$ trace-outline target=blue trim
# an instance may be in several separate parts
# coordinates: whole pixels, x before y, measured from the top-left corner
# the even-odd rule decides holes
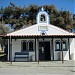
[[[34,50],[29,50],[29,52],[34,52]]]
[[[45,11],[39,11],[37,15],[36,16],[36,21],[38,25],[38,16],[40,18],[40,14],[44,13],[46,17],[47,18],[48,17],[49,18],[48,22],[49,24],[50,20],[48,13]],[[40,22],[40,20],[39,18],[39,23],[47,23],[47,19],[46,20],[45,22]]]
[[[39,11],[37,15],[42,12],[46,13],[48,16],[49,17],[48,13],[45,11]]]
[[[55,51],[61,51],[61,47],[60,40],[56,40],[55,42]],[[57,49],[57,44],[56,43],[59,42],[59,49]]]
[[[65,49],[62,50],[64,51],[68,51],[67,41],[65,40],[62,41],[65,42]]]
[[[44,31],[41,31],[41,35],[43,33],[48,34]]]
[[[68,49],[63,49],[63,52],[64,51],[68,51]],[[58,50],[54,50],[57,51],[62,51],[62,50],[56,49]]]
[[[29,40],[28,43],[28,49],[29,51],[34,51],[34,40]],[[29,48],[29,43],[32,42],[33,44],[33,49],[31,50]]]
[[[60,40],[56,40],[55,43],[55,51],[62,51],[61,49],[61,44]],[[59,49],[56,49],[56,42],[60,42],[59,48],[60,47]],[[66,47],[67,48],[63,49],[63,51],[68,51],[67,46],[67,41],[65,40],[62,41],[65,42],[66,42]]]
[[[21,51],[26,51],[25,50],[23,50],[23,42],[25,42],[26,44],[26,49],[27,51],[27,40],[22,40],[21,43]]]
[[[47,23],[47,21],[44,22],[40,21],[38,22],[41,23]]]

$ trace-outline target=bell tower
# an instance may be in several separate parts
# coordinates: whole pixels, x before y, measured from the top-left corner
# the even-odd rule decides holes
[[[49,21],[49,16],[47,12],[45,11],[44,10],[42,6],[41,11],[39,11],[36,18],[37,22],[37,24],[41,23],[45,23],[49,24],[50,22],[49,23],[50,19]]]

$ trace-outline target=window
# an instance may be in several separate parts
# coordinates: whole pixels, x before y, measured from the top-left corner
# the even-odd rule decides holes
[[[64,51],[67,50],[67,42],[65,41],[63,41],[63,49]]]
[[[29,43],[29,50],[34,50],[34,41],[30,40]]]
[[[57,40],[55,43],[55,50],[57,51],[61,50],[60,45],[60,40]]]
[[[45,14],[42,14],[40,17],[40,21],[42,22],[46,21]]]
[[[27,41],[25,40],[24,39],[21,43],[22,50],[27,50]]]
[[[55,51],[61,51],[62,50],[61,47],[61,41],[60,40],[56,40],[55,45]],[[63,40],[63,51],[67,51],[67,41]]]

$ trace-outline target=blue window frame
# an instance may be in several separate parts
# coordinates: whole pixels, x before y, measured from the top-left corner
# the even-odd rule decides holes
[[[55,51],[60,51],[61,49],[61,45],[60,47],[61,43],[60,45],[60,40],[56,40],[55,43]]]
[[[34,49],[34,41],[33,40],[29,40],[28,45],[28,47],[29,51],[33,51]]]
[[[61,41],[60,40],[56,40],[55,43],[55,51],[61,51]],[[67,41],[65,40],[63,40],[63,51],[67,51],[68,50],[67,47]]]
[[[65,51],[69,50],[67,48],[67,41],[65,40],[63,40],[63,50]]]
[[[26,51],[27,49],[27,41],[26,40],[22,40],[21,45],[21,49],[22,51]]]

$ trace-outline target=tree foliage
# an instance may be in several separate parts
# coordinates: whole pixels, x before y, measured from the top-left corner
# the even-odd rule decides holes
[[[9,28],[8,27],[4,25],[0,25],[0,35],[4,35],[8,33],[9,32]]]
[[[4,8],[4,10],[1,6],[0,13],[1,14],[3,15],[1,16],[0,17],[0,22],[2,22],[2,17],[3,19],[3,20],[5,23],[6,24],[11,24],[11,28],[14,28],[12,29],[17,30],[23,27],[26,27],[30,25],[36,24],[36,16],[39,11],[41,8],[42,7],[44,7],[45,11],[47,11],[50,16],[50,23],[59,27],[63,28],[67,30],[72,28],[73,26],[73,24],[70,13],[69,11],[58,11],[55,7],[54,5],[46,5],[40,6],[33,4],[32,4],[27,7],[24,5],[23,7],[19,6],[16,6],[14,3],[10,2],[10,5]]]
[[[8,33],[9,32],[9,28],[8,27],[4,25],[0,25],[0,35],[4,35]],[[0,39],[0,43],[3,47],[7,42],[7,40],[2,38],[1,36]]]

